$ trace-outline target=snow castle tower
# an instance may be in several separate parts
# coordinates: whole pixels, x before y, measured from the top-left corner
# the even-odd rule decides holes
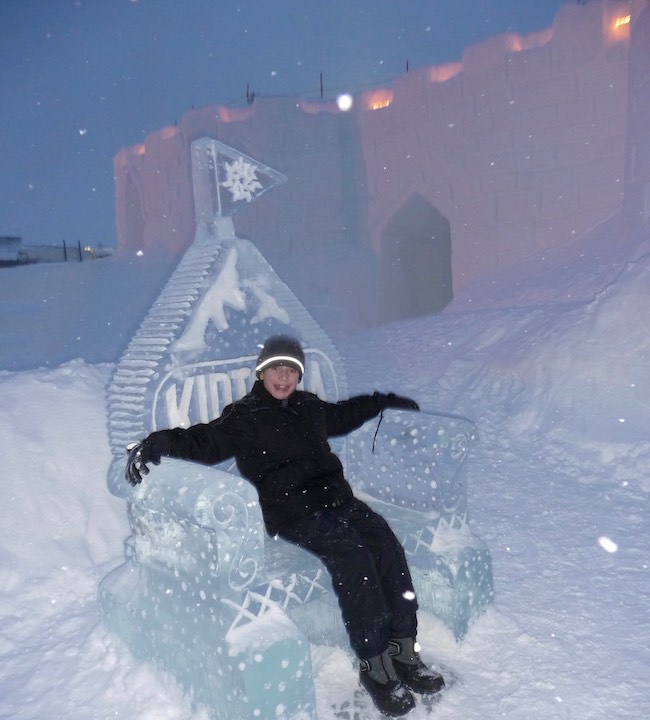
[[[298,337],[306,350],[305,388],[332,402],[348,395],[342,360],[327,336],[251,243],[235,236],[231,215],[286,179],[280,173],[212,138],[193,141],[191,149],[196,236],[122,356],[108,389],[109,435],[113,458],[108,477],[110,491],[126,500],[132,535],[125,542],[125,563],[104,577],[98,593],[104,622],[125,641],[134,654],[170,672],[196,703],[206,706],[215,720],[316,720],[317,712],[311,669],[310,644],[348,644],[329,578],[318,561],[282,541],[266,537],[254,488],[239,476],[233,462],[212,468],[167,458],[135,489],[124,481],[125,446],[159,428],[182,427],[212,419],[252,387],[257,348],[271,333],[288,332]],[[466,460],[474,435],[474,425],[466,419],[394,410],[387,412],[375,438],[376,423],[369,423],[335,446],[353,487],[387,518],[402,541],[409,558],[421,608],[441,617],[461,639],[472,621],[492,600],[491,560],[487,546],[469,531],[465,485]]]

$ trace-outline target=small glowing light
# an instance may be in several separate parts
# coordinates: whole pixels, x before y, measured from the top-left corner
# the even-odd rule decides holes
[[[605,29],[605,39],[608,44],[615,44],[629,39],[630,34],[631,16],[629,15],[612,18],[609,23],[609,27]]]
[[[609,553],[615,553],[618,549],[618,545],[612,540],[606,536],[602,536],[597,540],[602,549]]]
[[[407,600],[411,601],[415,600],[416,597],[414,592],[412,591],[405,591],[403,594],[403,598]]]
[[[141,257],[145,254],[143,252],[142,250],[138,250],[136,253],[136,256]]]
[[[393,94],[392,90],[386,89],[380,89],[366,94],[365,99],[365,104],[367,109],[374,110],[385,108],[391,105],[393,98]]]
[[[352,108],[353,104],[353,99],[352,95],[348,94],[342,94],[337,97],[337,104],[338,108],[342,111],[348,111]]]

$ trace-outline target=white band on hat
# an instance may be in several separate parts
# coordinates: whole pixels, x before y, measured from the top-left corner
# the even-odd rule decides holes
[[[293,357],[284,355],[277,355],[266,359],[257,365],[254,372],[261,372],[265,368],[273,364],[280,364],[283,362],[289,362],[297,366],[302,374],[304,374],[304,366],[299,360]]]

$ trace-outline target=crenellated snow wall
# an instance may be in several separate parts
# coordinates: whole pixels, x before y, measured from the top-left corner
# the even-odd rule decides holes
[[[235,217],[236,233],[252,241],[326,329],[337,332],[439,311],[456,291],[477,278],[511,266],[554,247],[569,245],[622,208],[625,191],[630,193],[633,221],[648,213],[647,78],[650,71],[647,36],[648,0],[596,0],[562,7],[550,29],[527,36],[504,34],[466,49],[461,62],[413,70],[386,87],[357,93],[350,111],[340,110],[334,98],[319,100],[285,97],[256,98],[252,104],[238,108],[214,106],[188,112],[179,124],[148,135],[143,144],[122,150],[115,158],[117,228],[120,253],[162,251],[181,254],[195,236],[189,150],[192,141],[205,136],[228,142],[280,169],[292,181]],[[413,202],[425,209],[410,217]]]

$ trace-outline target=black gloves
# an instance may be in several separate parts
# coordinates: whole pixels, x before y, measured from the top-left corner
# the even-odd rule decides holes
[[[150,434],[146,439],[138,443],[131,444],[127,447],[128,455],[125,471],[125,479],[133,486],[139,484],[144,476],[150,472],[146,464],[160,465],[161,457],[167,453],[169,444],[165,435],[164,431],[158,431]]]
[[[390,393],[386,394],[375,392],[374,397],[379,401],[380,409],[382,410],[387,408],[406,409],[419,411],[419,406],[417,402],[409,398]]]

